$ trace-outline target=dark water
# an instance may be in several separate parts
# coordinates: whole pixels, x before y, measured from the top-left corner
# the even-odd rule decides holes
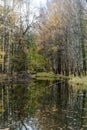
[[[75,90],[74,87],[68,85],[68,83],[64,81],[56,81],[52,82],[46,81],[33,81],[35,82],[27,83],[15,83],[17,84],[11,83],[4,83],[0,84],[0,130],[87,130],[87,92],[84,88],[84,90]]]

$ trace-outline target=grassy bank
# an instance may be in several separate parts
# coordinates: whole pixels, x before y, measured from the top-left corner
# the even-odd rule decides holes
[[[59,80],[68,79],[69,81],[70,77],[61,75],[55,74],[52,72],[38,72],[35,74],[33,74],[33,78],[36,78],[38,80]]]
[[[83,86],[87,87],[87,76],[84,76],[80,77],[71,77],[69,81],[70,84],[74,85],[78,85],[79,87],[79,85],[83,87]]]
[[[58,78],[58,76],[52,72],[39,72],[35,74],[32,76],[38,80],[57,80]]]

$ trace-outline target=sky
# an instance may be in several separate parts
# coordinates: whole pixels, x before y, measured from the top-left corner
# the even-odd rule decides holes
[[[46,4],[46,0],[33,0],[34,5],[37,7],[41,6],[40,5],[40,4],[45,5]]]
[[[30,0],[34,2],[32,3],[37,7],[41,6],[40,5],[40,4],[45,5],[46,4],[46,0]],[[0,4],[4,3],[2,1],[2,0],[0,0]]]

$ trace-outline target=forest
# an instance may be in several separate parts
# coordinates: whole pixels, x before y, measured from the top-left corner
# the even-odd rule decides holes
[[[0,73],[3,74],[10,74],[19,73],[23,71],[31,73],[31,74],[39,72],[52,72],[56,74],[68,76],[71,75],[77,76],[76,75],[82,76],[80,75],[86,75],[87,65],[87,2],[84,0],[47,0],[47,1],[45,6],[41,5],[39,9],[33,7],[32,5],[32,1],[14,0],[8,1],[10,0],[2,0],[2,1],[0,5],[0,38]]]

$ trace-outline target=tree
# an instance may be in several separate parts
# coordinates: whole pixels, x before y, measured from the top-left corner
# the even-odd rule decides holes
[[[28,51],[25,50],[29,49],[27,47],[27,31],[29,34],[29,31],[34,24],[35,16],[32,16],[32,20],[30,22],[31,9],[29,12],[30,5],[30,1],[14,1],[14,0],[8,3],[8,1],[4,1],[4,5],[0,6],[1,13],[0,20],[0,31],[2,35],[1,36],[1,42],[3,39],[3,44],[1,45],[1,49],[3,52],[3,54],[4,54],[5,51],[5,55],[3,55],[2,54],[2,72],[9,72],[7,73],[14,71],[18,71],[16,67],[21,65],[22,63],[22,69],[21,67],[20,71],[24,69],[25,70],[24,68],[26,68],[26,72],[28,68],[27,54]],[[25,12],[23,12],[23,8],[25,8]],[[20,58],[20,63],[19,61]],[[25,67],[26,65],[27,67]]]
[[[84,36],[83,36],[85,28],[83,30],[83,24],[81,24],[83,20],[84,14],[84,9],[83,2],[79,0],[78,2],[77,0],[73,1],[69,0],[65,1],[66,0],[62,1],[58,0],[59,1],[53,0],[47,2],[47,9],[42,8],[40,11],[40,16],[38,22],[39,26],[38,39],[40,39],[39,42],[42,47],[45,51],[45,55],[44,55],[46,59],[49,59],[49,54],[48,50],[50,49],[51,55],[51,59],[50,59],[53,70],[55,70],[55,72],[59,74],[64,73],[62,74],[68,75],[71,73],[79,75],[83,72],[82,71],[83,69],[86,73],[86,62],[85,60],[86,58],[84,45]],[[53,52],[53,48],[55,48],[55,49]],[[53,58],[52,60],[52,56],[53,54]],[[81,40],[82,38],[83,40]]]

